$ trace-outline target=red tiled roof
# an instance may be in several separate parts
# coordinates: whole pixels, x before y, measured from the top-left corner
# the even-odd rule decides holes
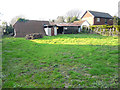
[[[51,22],[50,25],[54,25],[61,26],[81,26],[83,22],[87,21],[85,20],[81,21],[75,21],[72,23],[57,23]]]
[[[73,23],[77,25],[83,25],[81,24],[87,20],[83,20],[81,21],[74,21]]]

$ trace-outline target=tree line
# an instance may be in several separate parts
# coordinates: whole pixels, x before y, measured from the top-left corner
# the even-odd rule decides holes
[[[80,20],[80,14],[83,12],[78,9],[74,9],[69,11],[68,11],[65,16],[58,16],[57,19],[50,20],[50,22],[59,23],[64,23],[64,22],[68,23],[72,23],[72,22]]]
[[[57,23],[73,23],[75,21],[80,21],[81,20],[80,15],[80,14],[83,12],[77,9],[73,9],[73,10],[68,11],[65,16],[58,16],[57,19],[49,20],[50,22]],[[9,34],[14,35],[14,30],[13,25],[14,25],[16,21],[26,21],[27,19],[26,20],[24,16],[17,16],[13,18],[10,23],[4,22],[2,22],[2,26],[1,26],[3,31],[3,35],[8,35]],[[116,16],[114,16],[113,19],[113,25],[120,25],[120,18]]]

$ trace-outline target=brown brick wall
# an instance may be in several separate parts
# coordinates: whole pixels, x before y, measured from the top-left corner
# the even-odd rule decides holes
[[[94,25],[105,25],[105,18],[100,18],[100,22],[97,22],[97,18],[94,18]],[[112,25],[113,24],[113,20],[107,19],[107,23],[108,25]]]
[[[105,18],[100,18],[100,22],[97,22],[97,18],[95,18],[87,11],[83,17],[82,16],[82,20],[86,20],[92,25],[105,25]],[[113,25],[113,20],[107,19],[107,24],[109,25]]]
[[[107,23],[110,25],[113,25],[113,19],[111,20],[109,19]]]

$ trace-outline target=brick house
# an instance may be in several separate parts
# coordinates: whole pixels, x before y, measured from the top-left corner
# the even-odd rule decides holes
[[[104,25],[108,24],[109,25],[113,25],[113,18],[110,14],[102,12],[91,11],[89,10],[85,12],[81,18],[83,20],[87,20],[88,21],[90,25]]]

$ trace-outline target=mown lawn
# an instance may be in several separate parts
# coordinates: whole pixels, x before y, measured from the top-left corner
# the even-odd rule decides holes
[[[99,88],[97,87],[106,88],[117,88],[118,86],[118,37],[111,37],[103,36],[92,34],[65,34],[67,35],[49,36],[45,36],[45,37],[41,39],[31,40],[26,40],[23,38],[3,38],[3,53],[2,58],[3,58],[2,62],[3,78],[3,88],[17,88],[15,87],[30,88],[61,88],[65,87],[66,88]]]

